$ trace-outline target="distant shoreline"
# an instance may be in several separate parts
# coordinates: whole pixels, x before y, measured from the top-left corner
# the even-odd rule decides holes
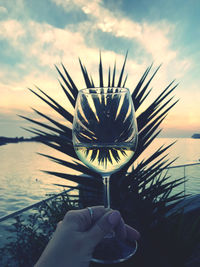
[[[43,140],[43,138],[37,136],[28,138],[20,137],[6,137],[0,136],[0,146],[5,145],[11,143],[27,142],[38,142]]]
[[[32,137],[28,138],[22,137],[8,137],[0,136],[0,146],[5,145],[11,143],[29,142],[40,142],[44,140],[44,138],[37,136]],[[189,138],[196,139],[200,139],[200,134],[195,133],[190,137],[186,137]],[[157,137],[160,138],[167,138],[165,137]],[[178,138],[182,138],[180,137],[175,137]],[[168,137],[171,138],[173,137]]]

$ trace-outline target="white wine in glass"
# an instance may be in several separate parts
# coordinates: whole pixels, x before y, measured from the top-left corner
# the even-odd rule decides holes
[[[136,149],[138,132],[133,103],[128,89],[116,87],[102,87],[98,88],[90,88],[80,90],[77,98],[74,118],[72,135],[74,148],[80,160],[88,167],[101,174],[104,186],[104,205],[106,208],[110,208],[110,200],[109,183],[110,175],[121,169],[133,156]],[[103,241],[97,246],[94,252],[92,260],[99,263],[114,263],[121,262],[131,257],[137,251],[137,242],[132,242],[124,240],[122,241],[117,238],[114,233],[114,232],[105,237]]]
[[[118,170],[128,162],[132,156],[133,156],[134,152],[132,148],[132,143],[128,144],[124,143],[126,144],[121,143],[119,144],[111,143],[100,145],[90,145],[86,143],[86,144],[75,145],[74,147],[77,154],[81,161],[86,165],[97,172],[101,173],[102,174],[112,174],[112,173],[117,171]],[[96,154],[95,158],[93,155],[95,155]]]

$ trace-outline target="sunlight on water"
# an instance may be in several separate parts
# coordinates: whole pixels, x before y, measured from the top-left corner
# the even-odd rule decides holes
[[[72,174],[76,172],[55,163],[35,153],[38,152],[43,153],[69,161],[69,157],[48,147],[38,143],[19,143],[17,144],[10,144],[0,147],[0,210],[0,217],[27,206],[48,197],[46,194],[57,193],[63,190],[63,188],[54,185],[54,183],[66,185],[70,185],[73,183],[66,180],[43,173],[39,170],[45,170],[61,172]],[[177,142],[168,150],[170,160],[179,157],[173,165],[178,165],[183,164],[200,162],[200,139],[186,139],[177,139]],[[186,189],[188,193],[200,193],[200,165],[186,168],[186,175],[189,180],[186,185]],[[140,161],[141,159],[146,158],[162,145],[168,145],[176,140],[175,139],[161,138],[157,138],[149,148],[144,152],[136,163]],[[172,169],[169,171],[173,179],[181,178],[185,174],[182,167],[178,169]]]
[[[176,138],[178,139],[172,138],[156,138],[150,146],[145,150],[141,156],[140,155],[139,161],[144,158],[146,158],[157,149],[161,147],[162,145],[167,146],[173,143],[174,142],[176,142],[172,147],[167,150],[166,155],[168,152],[169,156],[169,159],[172,160],[178,157],[178,158],[173,164],[173,166],[176,165],[186,164],[191,163],[195,163],[200,162],[200,139],[184,138]]]
[[[42,172],[39,170],[45,170],[68,173],[72,174],[71,170],[53,162],[46,158],[35,153],[38,152],[54,156],[66,160],[70,160],[70,158],[65,155],[38,143],[20,143],[16,144],[10,144],[0,147],[0,181],[1,185],[0,190],[0,217],[14,211],[27,206],[48,197],[46,194],[59,193],[64,188],[53,185],[55,183],[65,185],[73,185],[73,183],[60,178],[55,177]]]

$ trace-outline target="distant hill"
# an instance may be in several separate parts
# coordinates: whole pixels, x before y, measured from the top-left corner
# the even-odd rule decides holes
[[[200,134],[198,133],[194,133],[192,136],[192,138],[196,139],[200,139]]]
[[[37,136],[29,138],[19,137],[8,137],[0,136],[0,145],[4,145],[10,143],[26,142],[32,142],[37,141],[35,142],[40,141],[43,139]]]

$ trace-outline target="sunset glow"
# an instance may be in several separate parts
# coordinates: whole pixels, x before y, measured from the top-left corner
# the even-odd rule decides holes
[[[154,64],[153,70],[162,63],[162,67],[152,83],[154,89],[149,99],[154,99],[174,78],[180,84],[175,91],[175,100],[180,99],[178,103],[171,111],[162,126],[163,130],[162,135],[168,137],[189,137],[195,132],[200,132],[200,111],[199,107],[200,99],[199,51],[200,37],[198,24],[200,19],[198,12],[200,5],[198,1],[174,0],[166,1],[161,5],[159,0],[147,1],[148,0],[136,1],[71,0],[46,0],[42,1],[28,0],[2,0],[0,4],[0,88],[1,95],[0,102],[0,136],[26,136],[30,135],[20,128],[29,125],[15,115],[20,114],[31,117],[36,117],[30,107],[50,112],[42,102],[27,90],[37,85],[58,101],[65,107],[69,109],[70,105],[61,89],[57,80],[58,76],[53,64],[60,66],[61,61],[66,67],[79,88],[84,88],[85,84],[81,76],[78,58],[80,57],[93,77],[96,85],[98,86],[98,69],[99,53],[101,49],[103,65],[106,71],[116,60],[118,69],[120,69],[127,50],[129,51],[126,69],[128,76],[127,86],[132,91],[146,68],[153,62]]]

